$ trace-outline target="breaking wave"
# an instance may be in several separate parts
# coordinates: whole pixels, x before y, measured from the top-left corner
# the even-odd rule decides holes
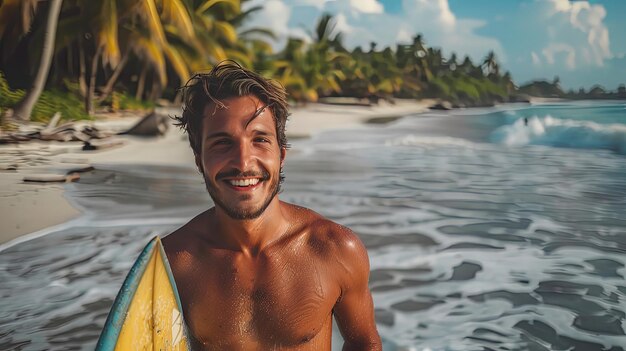
[[[497,128],[490,136],[492,142],[513,146],[532,145],[539,145],[569,148],[594,149],[607,149],[626,156],[626,124],[601,124],[589,121],[584,121],[555,118],[549,115],[543,118],[535,116],[527,119],[527,124],[524,119],[518,119],[512,124]]]

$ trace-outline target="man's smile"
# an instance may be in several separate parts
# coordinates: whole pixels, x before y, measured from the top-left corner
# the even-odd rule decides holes
[[[261,185],[263,179],[259,178],[240,178],[236,179],[224,179],[223,181],[229,185],[233,189],[239,191],[247,191],[252,190],[256,188]]]
[[[242,179],[236,180],[238,179],[229,180],[229,183],[234,186],[243,187],[253,186],[259,183],[260,179],[254,178],[252,179]]]

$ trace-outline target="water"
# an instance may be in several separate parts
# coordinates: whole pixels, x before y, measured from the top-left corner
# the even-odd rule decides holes
[[[286,163],[287,180],[281,198],[313,209],[357,232],[368,248],[371,264],[370,284],[376,308],[376,319],[387,350],[622,350],[626,348],[626,161],[624,150],[626,107],[623,103],[598,103],[580,102],[528,107],[512,106],[496,109],[458,111],[448,115],[430,114],[402,119],[389,125],[324,133],[311,140],[296,140]],[[69,196],[87,215],[35,240],[16,245],[0,252],[0,349],[92,349],[117,289],[141,248],[152,235],[165,235],[210,204],[197,171],[189,169],[142,167],[100,169],[69,186]]]

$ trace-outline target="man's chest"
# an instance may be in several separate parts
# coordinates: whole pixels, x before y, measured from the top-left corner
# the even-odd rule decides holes
[[[340,294],[340,290],[333,273],[329,271],[324,263],[313,260],[300,259],[296,256],[284,255],[279,258],[262,260],[252,263],[227,257],[215,257],[197,264],[194,275],[187,275],[179,286],[186,320],[195,337],[200,341],[212,343],[236,340],[270,343],[274,340],[294,345],[315,337],[324,327],[329,327],[331,311]]]

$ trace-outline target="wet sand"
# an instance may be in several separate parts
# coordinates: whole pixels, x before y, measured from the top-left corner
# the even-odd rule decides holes
[[[185,166],[194,167],[193,155],[185,134],[173,125],[163,137],[146,138],[127,136],[113,136],[123,144],[106,150],[86,152],[81,150],[82,142],[31,142],[14,145],[0,145],[0,245],[5,246],[21,236],[63,223],[81,215],[64,195],[64,183],[29,183],[22,181],[26,175],[64,175],[73,170],[91,166],[95,168],[111,165],[140,165]],[[307,138],[325,130],[334,129],[357,128],[366,123],[380,124],[402,116],[424,112],[433,102],[429,100],[420,101],[406,100],[398,100],[393,105],[385,102],[373,107],[359,106],[313,104],[293,109],[287,125],[287,135],[290,139]],[[93,123],[100,129],[124,130],[136,123],[140,115],[120,117],[101,116]],[[180,113],[177,109],[162,109],[161,113],[172,115]]]

